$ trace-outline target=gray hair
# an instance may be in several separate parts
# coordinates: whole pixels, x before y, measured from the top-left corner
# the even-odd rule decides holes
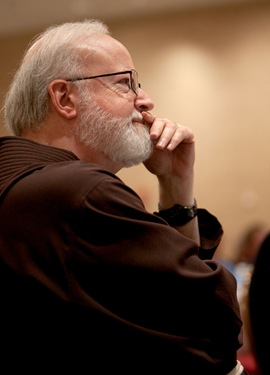
[[[6,126],[12,134],[20,136],[24,130],[31,130],[42,124],[48,112],[48,86],[51,81],[58,78],[66,79],[83,74],[84,67],[81,55],[78,51],[79,42],[87,42],[90,37],[96,34],[106,34],[110,35],[107,25],[99,20],[86,20],[77,22],[69,22],[58,25],[52,26],[36,37],[30,44],[15,75],[6,97],[4,105],[4,110]]]

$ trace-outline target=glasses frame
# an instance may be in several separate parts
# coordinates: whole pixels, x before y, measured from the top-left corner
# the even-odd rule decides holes
[[[130,85],[132,90],[136,95],[137,97],[138,93],[138,89],[141,88],[141,84],[138,81],[138,74],[136,70],[134,69],[130,69],[132,70],[128,70],[117,72],[104,74],[92,76],[85,77],[81,77],[70,79],[66,79],[66,81],[72,82],[86,80],[92,79],[118,75],[125,74],[129,73],[130,77]],[[134,74],[134,72],[137,78],[138,86],[139,87],[135,88],[133,83],[134,81],[132,78],[132,74]]]

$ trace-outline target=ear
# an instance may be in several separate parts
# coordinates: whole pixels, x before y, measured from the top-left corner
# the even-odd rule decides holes
[[[76,100],[76,94],[74,88],[67,81],[58,79],[51,82],[48,87],[48,91],[52,104],[54,108],[59,114],[67,119],[71,119],[77,116],[77,112],[76,105],[75,106]]]

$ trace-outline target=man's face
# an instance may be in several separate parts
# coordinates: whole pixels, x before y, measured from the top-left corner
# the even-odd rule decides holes
[[[102,35],[96,42],[89,55],[86,56],[87,66],[91,66],[91,71],[86,72],[86,76],[105,75],[107,76],[86,80],[78,84],[79,90],[81,97],[81,106],[78,118],[78,123],[76,129],[76,136],[85,144],[90,146],[94,150],[102,153],[113,162],[118,164],[122,167],[127,167],[141,163],[151,155],[153,146],[149,134],[149,127],[144,125],[141,113],[144,110],[150,110],[154,107],[151,100],[143,90],[138,89],[136,94],[131,87],[130,79],[131,77],[130,73],[118,74],[108,76],[106,74],[134,70],[133,62],[126,48],[119,42],[107,35]]]

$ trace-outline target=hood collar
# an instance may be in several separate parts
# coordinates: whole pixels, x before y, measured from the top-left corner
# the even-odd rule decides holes
[[[77,156],[71,152],[67,150],[41,144],[31,140],[21,137],[7,136],[0,138],[0,196],[14,183],[23,176],[28,174],[35,170],[43,168],[46,165],[54,163],[72,160],[79,160]]]

